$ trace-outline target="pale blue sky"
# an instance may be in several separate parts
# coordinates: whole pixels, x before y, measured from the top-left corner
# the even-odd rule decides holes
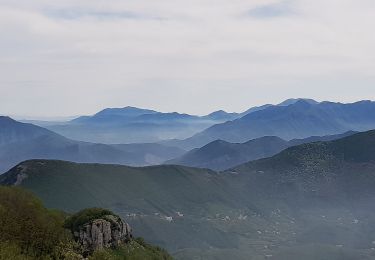
[[[373,30],[375,23],[375,0],[230,0],[128,0],[124,1],[110,0],[53,1],[47,0],[0,0],[0,114],[47,116],[62,116],[93,113],[105,107],[139,106],[164,111],[176,111],[197,114],[205,114],[215,110],[242,111],[249,107],[266,103],[276,103],[291,97],[307,97],[322,100],[349,102],[361,99],[375,99],[375,37]]]

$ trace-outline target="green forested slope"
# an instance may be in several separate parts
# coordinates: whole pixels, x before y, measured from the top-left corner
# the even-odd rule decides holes
[[[273,157],[248,163],[222,173],[207,170],[176,166],[164,166],[137,168],[112,165],[80,164],[58,161],[26,161],[8,173],[0,180],[4,185],[17,183],[39,195],[48,207],[74,211],[84,207],[100,206],[111,209],[131,223],[135,230],[147,240],[169,249],[179,259],[191,259],[195,256],[205,259],[264,259],[272,254],[273,259],[328,259],[374,259],[375,223],[375,157],[374,153],[375,131],[369,131],[334,141],[313,143],[290,148]]]

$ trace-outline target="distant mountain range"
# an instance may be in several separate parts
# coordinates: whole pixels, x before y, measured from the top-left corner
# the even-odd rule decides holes
[[[215,125],[191,137],[184,140],[173,140],[165,143],[175,146],[181,147],[188,150],[202,146],[219,139],[229,142],[240,143],[253,139],[265,136],[276,136],[286,140],[306,138],[312,136],[319,136],[339,134],[348,131],[363,131],[375,129],[375,102],[367,101],[362,101],[350,104],[346,104],[327,102],[316,103],[310,100],[290,100],[281,105],[273,106],[269,106],[264,109],[250,113],[238,119]]]
[[[71,140],[46,129],[30,124],[18,122],[8,117],[0,117],[0,172],[7,170],[11,167],[20,162],[29,159],[59,159],[80,162],[113,163],[140,166],[162,163],[164,161],[176,157],[176,155],[181,155],[185,151],[178,148],[170,147],[158,144],[140,144],[118,145],[109,145],[90,143]]]
[[[31,123],[37,124],[71,139],[99,143],[113,144],[114,143],[139,143],[160,142],[164,140],[175,139],[184,139],[200,132],[211,126],[240,118],[251,113],[265,109],[273,105],[268,104],[258,107],[253,107],[242,113],[229,113],[222,110],[216,111],[205,116],[199,116],[176,113],[163,113],[152,110],[133,107],[115,108],[107,108],[99,112],[92,116],[82,116],[68,122],[57,122],[59,123],[31,121]],[[308,99],[288,99],[277,106],[283,106],[294,103],[301,100],[314,104],[318,102]]]
[[[368,131],[332,141],[309,143],[291,147],[272,157],[250,162],[220,173],[210,170],[168,165],[139,168],[111,165],[89,164],[79,164],[60,161],[36,160],[24,162],[0,177],[0,185],[17,185],[31,190],[43,200],[49,207],[72,211],[87,207],[97,206],[109,208],[126,219],[136,231],[146,239],[169,249],[177,259],[193,259],[197,257],[205,259],[266,259],[271,257],[278,260],[323,259],[374,259],[373,247],[375,223],[375,131]]]
[[[64,124],[48,125],[44,125],[49,129],[60,134],[72,139],[93,142],[97,142],[110,144],[117,143],[135,143],[156,142],[167,139],[178,138],[186,138],[214,124],[227,121],[234,118],[230,113],[223,112],[218,112],[202,117],[185,114],[175,113],[163,113],[151,110],[143,109],[132,107],[127,107],[123,108],[113,108],[105,109],[92,116],[86,116],[80,117]]]
[[[18,124],[9,118],[2,117],[0,121],[0,148],[1,170],[7,169],[20,161],[33,158],[59,159],[82,162],[114,163],[141,166],[159,164],[163,162],[222,170],[255,159],[271,156],[290,146],[295,145],[293,139],[305,139],[311,136],[323,136],[336,135],[349,131],[364,131],[375,128],[375,102],[364,101],[348,104],[325,102],[320,103],[310,99],[289,99],[277,105],[268,104],[250,109],[242,113],[228,113],[224,111],[218,111],[202,117],[176,113],[163,113],[152,110],[130,107],[105,109],[92,116],[83,116],[68,122],[52,125],[46,122],[40,123],[50,130],[29,124]],[[140,144],[107,145],[96,142],[87,142],[89,139],[118,144],[140,140]],[[163,140],[173,137],[191,135],[207,127],[208,128],[186,139]],[[194,150],[185,155],[185,150]]]
[[[173,164],[193,167],[206,168],[214,170],[223,170],[251,161],[272,156],[289,147],[311,142],[328,141],[339,139],[353,134],[356,132],[347,132],[347,133],[336,135],[311,137],[304,139],[294,139],[290,141],[286,141],[276,136],[270,136],[262,137],[248,141],[244,143],[231,143],[221,140],[214,141],[200,148],[194,149],[179,157],[165,162],[165,164]]]

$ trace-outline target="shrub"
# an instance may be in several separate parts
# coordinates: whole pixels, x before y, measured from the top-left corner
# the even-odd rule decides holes
[[[22,254],[22,251],[20,247],[14,244],[10,243],[0,243],[0,260],[10,260],[8,259],[17,260],[23,260],[32,259]]]
[[[112,212],[108,210],[100,208],[89,208],[81,211],[68,218],[65,222],[64,227],[73,231],[78,231],[79,227],[93,220],[102,218],[107,215],[112,215],[117,216]]]
[[[55,254],[56,246],[62,243],[70,243],[70,234],[63,228],[64,216],[60,212],[47,210],[35,196],[29,192],[18,188],[8,187],[0,187],[0,242],[3,246],[3,255],[5,247],[15,253],[17,248],[23,255],[33,257],[38,257],[42,260],[44,256]],[[4,243],[12,242],[12,246],[4,247]]]

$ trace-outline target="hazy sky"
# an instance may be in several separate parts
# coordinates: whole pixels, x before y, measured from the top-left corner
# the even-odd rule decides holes
[[[66,0],[62,1],[42,0],[0,0],[0,114],[36,115],[40,116],[90,114],[105,107],[137,106],[167,111],[175,111],[202,114],[215,110],[242,111],[252,106],[267,103],[276,103],[290,97],[308,97],[317,99],[348,102],[363,99],[375,99],[375,0],[367,0],[168,0]]]

